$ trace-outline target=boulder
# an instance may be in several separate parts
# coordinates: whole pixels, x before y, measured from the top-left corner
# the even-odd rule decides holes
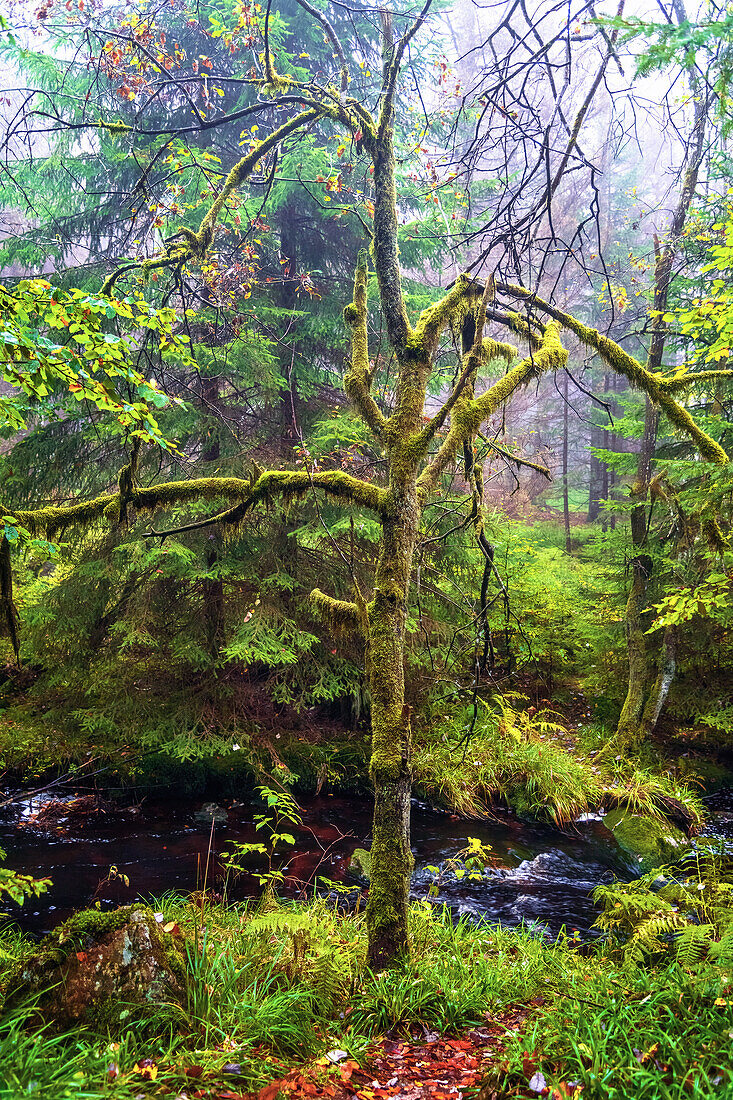
[[[687,848],[690,842],[684,833],[670,822],[647,816],[637,815],[620,808],[608,813],[604,818],[604,824],[612,832],[617,843],[631,861],[631,865],[641,873],[645,873],[655,868],[677,860]]]
[[[211,828],[212,821],[215,826],[226,824],[228,819],[228,812],[226,808],[214,802],[207,802],[202,805],[200,809],[194,812],[193,817],[198,824]]]
[[[11,973],[5,985],[4,1010],[30,998],[34,999],[41,1016],[59,1030],[82,1024],[110,1032],[121,1031],[133,1013],[146,1006],[185,1000],[186,977],[185,954],[177,924],[167,933],[150,908],[132,905],[109,913],[94,909],[80,912],[50,933],[35,953],[22,961]]]
[[[369,884],[370,878],[371,852],[362,848],[355,848],[348,866],[348,872],[351,878],[359,882]]]

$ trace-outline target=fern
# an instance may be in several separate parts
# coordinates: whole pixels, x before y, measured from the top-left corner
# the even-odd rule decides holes
[[[593,899],[604,908],[595,925],[609,934],[615,947],[627,962],[638,963],[673,952],[676,962],[690,970],[698,970],[708,965],[727,966],[733,964],[733,884],[730,880],[733,864],[726,850],[702,847],[686,854],[677,866],[657,869],[630,883],[617,883],[596,888]]]
[[[277,941],[282,948],[277,967],[289,983],[296,982],[313,990],[322,1005],[332,1007],[344,1000],[353,988],[359,967],[359,957],[354,951],[354,943],[339,942],[343,930],[325,909],[301,911],[278,907],[261,913],[250,920],[243,930],[247,936],[260,937],[270,944]]]

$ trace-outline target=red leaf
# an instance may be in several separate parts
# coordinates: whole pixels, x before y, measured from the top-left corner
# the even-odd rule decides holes
[[[523,1051],[523,1072],[528,1081],[533,1077],[538,1068],[538,1063],[536,1060],[536,1052],[533,1052],[531,1056],[527,1051]]]
[[[281,1090],[281,1081],[276,1081],[262,1088],[258,1093],[257,1100],[275,1100]]]

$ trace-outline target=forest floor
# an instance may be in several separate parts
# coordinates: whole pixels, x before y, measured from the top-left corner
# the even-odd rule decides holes
[[[281,1075],[255,1092],[240,1092],[231,1085],[210,1085],[196,1076],[201,1067],[189,1067],[187,1073],[197,1085],[188,1094],[192,1100],[302,1100],[317,1097],[335,1100],[469,1100],[480,1092],[486,1100],[500,1095],[490,1084],[492,1078],[498,1080],[509,1068],[506,1053],[507,1037],[513,1037],[521,1031],[529,1009],[521,1006],[511,1006],[495,1014],[484,1026],[471,1029],[455,1039],[425,1028],[423,1039],[401,1040],[382,1038],[374,1042],[359,1061],[349,1057],[346,1051],[336,1050],[306,1065],[290,1068],[284,1063],[280,1070]],[[539,1073],[537,1061],[528,1054],[523,1066],[528,1086],[502,1090],[501,1097],[548,1096],[555,1099]],[[576,1087],[567,1085],[557,1090],[557,1100],[573,1095]],[[269,1060],[272,1072],[278,1073],[277,1061],[263,1048],[262,1057]]]

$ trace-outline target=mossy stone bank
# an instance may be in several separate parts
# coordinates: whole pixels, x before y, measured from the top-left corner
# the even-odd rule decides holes
[[[49,934],[36,952],[22,961],[9,976],[5,988],[4,1011],[33,998],[40,1016],[58,1029],[83,1024],[95,1030],[113,1033],[124,1029],[132,1014],[147,1006],[181,1000],[185,996],[186,980],[185,952],[179,935],[167,933],[151,909],[135,905],[107,913],[92,909],[77,914]]]
[[[605,815],[604,824],[612,833],[619,846],[631,860],[634,867],[640,874],[678,859],[690,844],[689,840],[681,830],[669,822],[646,816],[633,814],[623,809],[616,809]]]

